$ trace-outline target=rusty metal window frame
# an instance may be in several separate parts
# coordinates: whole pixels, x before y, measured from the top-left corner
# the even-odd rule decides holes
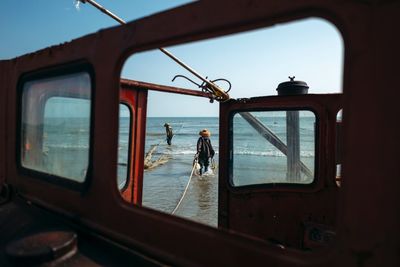
[[[122,192],[126,190],[128,185],[129,185],[129,181],[132,164],[129,163],[131,163],[132,145],[132,133],[134,120],[132,107],[128,103],[124,101],[120,101],[120,105],[123,105],[128,109],[129,113],[129,117],[128,140],[127,161],[125,182],[123,187],[119,188],[119,184],[117,185],[119,190]],[[119,162],[117,162],[118,166],[117,171],[117,182],[119,179],[118,174]],[[120,130],[120,125],[119,127],[119,132]],[[119,142],[121,140],[118,140],[118,144]],[[120,116],[119,119],[121,118]]]
[[[92,178],[93,160],[93,140],[95,92],[95,72],[93,66],[89,63],[85,61],[79,61],[75,62],[71,62],[49,68],[23,74],[19,77],[17,85],[17,127],[16,131],[17,135],[16,142],[16,159],[18,172],[24,176],[30,177],[73,190],[79,191],[83,191],[87,189]],[[21,151],[22,139],[22,109],[24,85],[28,82],[50,78],[55,78],[73,74],[81,73],[83,72],[89,74],[90,84],[90,92],[91,96],[90,101],[90,115],[89,135],[88,164],[86,173],[83,182],[74,181],[68,178],[25,167],[22,164],[22,155]],[[58,95],[53,95],[47,98],[58,96]]]
[[[287,191],[298,190],[302,191],[305,189],[312,189],[316,187],[319,182],[320,178],[319,179],[320,172],[319,167],[320,157],[320,153],[319,149],[320,145],[320,118],[318,111],[309,106],[301,106],[295,107],[291,106],[287,108],[277,107],[256,108],[244,109],[237,109],[231,110],[228,116],[229,125],[228,129],[229,141],[229,154],[233,156],[233,119],[235,115],[241,112],[250,112],[295,111],[308,111],[312,112],[315,116],[314,149],[315,153],[314,158],[314,174],[313,181],[307,184],[293,183],[266,183],[254,184],[239,186],[234,184],[233,179],[233,158],[229,157],[228,170],[229,170],[228,189],[235,191],[253,191],[264,190],[273,191],[279,190]]]

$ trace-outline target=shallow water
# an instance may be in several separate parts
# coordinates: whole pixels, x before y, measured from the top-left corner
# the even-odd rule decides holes
[[[145,152],[152,151],[146,160],[147,168],[144,173],[143,198],[143,205],[169,214],[174,210],[182,195],[190,176],[200,130],[207,128],[211,133],[211,141],[218,159],[219,141],[219,131],[218,118],[198,118],[177,117],[173,118],[147,118],[146,129]],[[288,161],[283,152],[267,141],[265,137],[252,127],[241,115],[237,114],[232,118],[232,146],[231,150],[232,162],[231,178],[234,186],[271,183],[301,183],[306,184],[312,182],[315,162],[315,139],[316,119],[308,112],[307,116],[300,117],[299,130],[300,159],[310,171],[311,175],[292,176],[288,175]],[[43,151],[25,152],[24,157],[24,166],[81,182],[84,180],[89,161],[89,120],[82,118],[47,118],[45,122]],[[211,225],[216,226],[217,222],[218,198],[218,179],[217,175],[200,177],[194,176],[186,195],[175,215]],[[120,122],[118,165],[118,183],[120,190],[124,185],[127,179],[127,163],[129,139],[129,118],[121,117]],[[287,121],[285,117],[286,112],[253,112],[253,116],[266,126],[285,144],[287,136]],[[171,146],[166,143],[165,122],[172,126],[174,135]],[[37,158],[42,159],[38,163],[33,160]]]
[[[166,213],[171,213],[178,203],[184,191],[190,176],[200,130],[207,127],[211,132],[211,141],[216,153],[215,159],[218,159],[219,131],[218,118],[178,118],[148,118],[146,132],[146,152],[157,146],[152,153],[151,161],[158,165],[159,159],[168,158],[168,160],[157,166],[146,170],[144,174],[143,199],[143,205]],[[236,185],[283,182],[287,181],[287,160],[285,155],[270,144],[245,121],[240,117],[235,116],[233,132],[233,180]],[[187,192],[175,215],[213,226],[217,226],[218,200],[218,175],[204,176],[203,177],[193,176]],[[312,171],[314,166],[314,135],[315,119],[311,117],[303,117],[300,124],[301,146],[301,159]],[[286,143],[286,119],[282,117],[263,117],[258,118],[273,131],[282,141]],[[168,123],[172,126],[174,134],[171,146],[167,145],[164,123]],[[302,179],[298,183],[308,183],[313,180]]]
[[[148,171],[145,170],[143,192],[143,206],[149,207],[167,213],[171,213],[175,208],[179,202],[183,194],[190,177],[192,166],[192,159],[186,155],[173,155],[173,158],[163,165]],[[217,175],[207,175],[199,176],[193,174],[187,191],[178,208],[175,213],[175,215],[213,226],[217,226],[218,190],[218,179]]]

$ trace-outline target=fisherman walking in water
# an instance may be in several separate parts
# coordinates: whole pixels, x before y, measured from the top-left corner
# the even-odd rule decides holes
[[[165,123],[164,126],[166,130],[166,134],[167,138],[166,138],[168,146],[169,145],[171,145],[171,143],[173,136],[173,131],[171,126],[167,123]]]
[[[198,163],[200,164],[200,168],[199,173],[201,176],[203,173],[203,166],[204,168],[204,173],[206,173],[210,164],[210,158],[213,158],[215,152],[211,144],[210,138],[209,138],[211,134],[209,130],[205,129],[204,129],[199,132],[200,136],[197,143],[197,149],[196,158],[198,158]]]

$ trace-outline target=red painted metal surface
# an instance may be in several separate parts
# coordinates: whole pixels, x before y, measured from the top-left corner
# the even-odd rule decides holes
[[[219,185],[219,218],[221,226],[282,245],[288,247],[304,248],[305,224],[321,224],[335,232],[336,228],[338,189],[335,182],[336,173],[335,150],[336,114],[341,108],[341,95],[331,94],[329,95],[310,95],[283,97],[279,96],[249,99],[238,101],[233,100],[222,104],[220,110],[221,126],[220,137],[221,157],[220,162]],[[243,110],[249,111],[254,110],[279,110],[283,108],[288,109],[312,110],[318,120],[318,126],[316,134],[317,145],[316,149],[315,178],[313,184],[308,186],[279,185],[269,186],[234,187],[230,183],[230,149],[224,149],[230,147],[229,140],[232,140],[229,123],[234,113]]]
[[[135,147],[133,165],[134,172],[132,177],[135,177],[134,192],[135,192],[134,196],[133,203],[141,205],[142,201],[143,176],[144,166],[145,134],[146,124],[147,95],[147,91],[142,90],[138,91],[138,96],[136,104],[136,112],[135,135],[136,135],[135,142]]]
[[[128,174],[128,178],[126,184],[122,190],[121,189],[121,194],[125,201],[136,204],[138,202],[134,202],[134,199],[137,199],[138,189],[136,176],[134,174],[136,170],[132,167],[135,160],[135,152],[136,142],[133,140],[136,140],[136,133],[135,129],[136,121],[136,105],[138,97],[138,93],[137,90],[129,90],[123,89],[122,90],[123,86],[121,86],[120,95],[120,102],[128,106],[131,113],[130,116],[131,121],[130,122],[130,131],[129,154],[128,170],[129,170]]]
[[[23,232],[45,230],[56,225],[70,225],[82,234],[82,245],[78,245],[82,262],[117,262],[123,257],[141,266],[152,263],[144,254],[167,264],[191,266],[381,266],[398,266],[400,242],[399,190],[400,186],[398,159],[400,128],[396,125],[398,114],[396,110],[400,93],[396,86],[400,50],[400,37],[392,31],[399,22],[400,3],[396,1],[317,1],[313,0],[295,1],[257,1],[241,0],[232,2],[218,1],[201,1],[77,39],[69,43],[52,47],[14,59],[0,62],[0,181],[4,181],[13,189],[12,200],[0,206],[2,224],[0,243],[2,249]],[[343,140],[342,175],[344,179],[335,203],[321,204],[321,213],[335,211],[335,218],[329,218],[336,226],[337,239],[332,246],[312,251],[283,248],[258,239],[229,231],[214,229],[185,220],[131,205],[122,199],[116,185],[118,138],[118,116],[120,80],[119,74],[126,56],[135,52],[269,26],[312,16],[319,16],[327,19],[336,25],[343,36],[345,51],[343,86]],[[55,67],[85,61],[95,69],[95,85],[92,158],[93,170],[90,174],[88,187],[79,192],[26,175],[17,167],[18,105],[17,83],[22,75],[40,70],[43,74]],[[256,202],[252,196],[245,206],[240,197],[229,196],[230,192],[220,194],[220,200],[232,199],[233,203],[226,203],[228,208],[225,217],[232,216],[229,204],[244,205],[239,208],[260,210],[263,205],[273,206],[274,202],[266,197],[257,198],[267,203]],[[134,158],[136,176],[141,175],[143,151],[136,147],[138,158]],[[143,118],[146,106],[145,95],[139,97],[137,116]],[[138,143],[144,140],[145,121],[141,121],[136,132]],[[327,199],[317,191],[313,197],[304,201],[311,205]],[[287,212],[282,218],[289,222],[292,203],[298,200],[293,196],[285,205]],[[238,220],[233,225],[240,228],[254,225],[250,220]],[[337,116],[330,111],[325,116],[332,127]],[[331,180],[333,170],[327,167],[321,177]],[[281,102],[282,107],[297,105],[294,100]],[[326,145],[334,152],[333,138],[327,138]],[[53,217],[63,218],[60,223],[52,225]],[[4,256],[0,256],[2,266],[8,266]],[[330,162],[334,154],[327,153],[326,160]],[[288,239],[298,239],[292,232]],[[114,251],[108,259],[107,251]],[[139,251],[142,256],[134,256]],[[221,162],[227,159],[221,156]]]
[[[196,96],[205,97],[210,97],[209,93],[187,89],[154,84],[125,79],[121,79],[121,85],[120,98],[121,102],[127,104],[130,108],[132,112],[132,118],[130,152],[130,166],[129,179],[126,188],[123,189],[121,193],[125,201],[135,204],[141,205],[142,201],[143,177],[144,151],[144,143],[146,123],[146,117],[147,95],[148,90]]]

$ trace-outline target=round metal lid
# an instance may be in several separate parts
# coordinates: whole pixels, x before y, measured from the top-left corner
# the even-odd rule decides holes
[[[283,82],[279,84],[276,90],[278,91],[278,95],[293,95],[306,94],[308,93],[308,89],[309,87],[306,82],[302,81],[294,81],[295,76],[289,77],[290,81]]]
[[[21,264],[24,263],[37,264],[54,260],[72,252],[77,250],[77,236],[75,233],[67,231],[49,231],[31,235],[11,242],[6,247],[6,255],[13,261]]]

